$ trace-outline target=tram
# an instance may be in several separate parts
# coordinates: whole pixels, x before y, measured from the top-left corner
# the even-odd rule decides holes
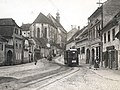
[[[64,53],[64,64],[70,66],[75,66],[79,65],[78,53],[77,49],[68,49],[70,50],[66,50]]]

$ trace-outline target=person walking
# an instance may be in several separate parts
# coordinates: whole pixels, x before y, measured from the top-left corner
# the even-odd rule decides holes
[[[99,67],[99,60],[97,56],[96,59],[94,61],[94,70],[97,70]]]
[[[36,53],[34,57],[35,65],[37,64],[37,57]]]

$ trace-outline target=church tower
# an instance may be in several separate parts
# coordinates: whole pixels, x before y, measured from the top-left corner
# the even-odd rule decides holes
[[[60,21],[60,15],[58,11],[56,14],[56,19],[59,23]]]

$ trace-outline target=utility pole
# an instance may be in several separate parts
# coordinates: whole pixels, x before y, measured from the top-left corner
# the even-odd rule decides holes
[[[99,31],[100,35],[100,41],[101,39],[100,46],[100,51],[99,49],[100,56],[100,60],[102,68],[103,66],[103,54],[102,56],[103,52],[102,54],[103,49],[102,36],[103,23],[103,3],[101,3],[101,0],[98,0],[100,1],[96,3],[99,4],[99,9],[101,6],[101,30]]]
[[[104,4],[101,2],[101,0],[99,0],[99,2],[96,3],[99,4],[99,7]]]

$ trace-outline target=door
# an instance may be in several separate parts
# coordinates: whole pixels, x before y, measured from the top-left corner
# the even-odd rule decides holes
[[[10,49],[7,53],[7,58],[6,65],[12,65],[13,64],[12,61],[13,55],[11,50]]]

